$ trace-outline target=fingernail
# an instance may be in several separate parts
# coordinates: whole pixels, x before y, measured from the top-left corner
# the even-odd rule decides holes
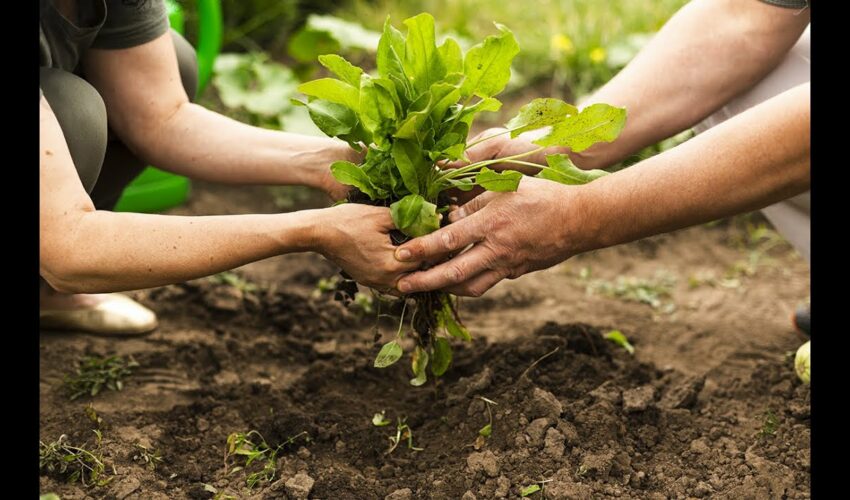
[[[396,253],[396,259],[400,261],[405,261],[410,259],[411,257],[411,253],[409,250],[405,249],[399,249]]]
[[[396,287],[400,292],[405,293],[409,292],[411,289],[411,285],[405,281],[399,281]]]

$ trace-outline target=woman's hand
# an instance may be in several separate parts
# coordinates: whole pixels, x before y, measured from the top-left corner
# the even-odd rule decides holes
[[[394,254],[396,247],[392,244],[389,233],[395,228],[388,208],[351,203],[346,203],[338,206],[320,210],[322,219],[316,231],[317,250],[338,265],[357,282],[384,292],[392,291],[400,276],[417,268],[419,262],[400,262],[395,259]]]

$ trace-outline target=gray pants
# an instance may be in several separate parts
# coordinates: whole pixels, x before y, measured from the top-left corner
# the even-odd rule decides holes
[[[804,32],[777,68],[751,89],[733,100],[694,128],[698,134],[749,108],[803,83],[810,81],[810,26]],[[810,264],[811,240],[810,191],[761,210],[776,228]]]
[[[117,203],[125,187],[137,177],[147,165],[133,154],[108,128],[108,118],[104,102],[97,90],[82,77],[60,69],[52,68],[40,68],[40,86],[56,117],[62,130],[75,166],[85,188],[90,195],[97,209],[111,210]],[[198,75],[196,55],[191,45],[176,31],[171,30],[183,86],[190,99],[194,100],[197,89]]]

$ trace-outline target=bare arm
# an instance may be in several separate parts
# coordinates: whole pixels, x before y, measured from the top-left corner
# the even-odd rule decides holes
[[[453,224],[401,246],[395,254],[402,261],[431,260],[450,252],[473,246],[449,261],[422,272],[413,273],[399,280],[397,287],[405,293],[448,287],[450,291],[464,295],[480,295],[499,281],[551,266],[581,252],[613,245],[762,207],[805,191],[810,186],[810,85],[803,83],[730,119],[682,145],[621,171],[582,186],[566,186],[532,178],[524,178],[517,193],[484,193],[450,215]]]
[[[810,12],[777,7],[755,0],[693,0],[678,11],[632,61],[609,82],[582,102],[582,106],[600,102],[626,107],[628,114],[627,125],[614,143],[601,143],[581,153],[571,153],[572,160],[581,168],[605,168],[646,147],[695,125],[738,95],[755,85],[779,64],[809,23]],[[524,134],[514,140],[503,138],[485,142],[470,150],[469,155],[473,161],[507,156],[537,148],[530,141],[545,132],[537,131]],[[545,164],[545,154],[539,154],[532,161]],[[544,153],[569,152],[553,148]],[[495,131],[485,131],[481,136],[493,135]]]
[[[335,261],[363,283],[379,286],[394,282],[399,270],[392,253],[394,249],[387,234],[393,227],[388,209],[351,204],[320,210],[311,210],[285,214],[190,217],[121,213],[96,210],[84,189],[74,166],[59,124],[46,99],[42,97],[40,111],[40,273],[53,288],[61,292],[93,292],[118,291],[156,286],[212,274],[257,260],[287,252],[318,251]]]
[[[329,172],[329,164],[337,160],[357,160],[357,153],[342,141],[269,130],[246,125],[189,102],[180,80],[176,56],[171,36],[167,33],[151,42],[127,49],[111,50],[90,49],[85,55],[83,62],[88,81],[94,85],[104,98],[111,127],[135,154],[159,167],[194,178],[226,183],[249,184],[300,184],[321,188],[336,198],[341,198],[347,190],[334,181]]]

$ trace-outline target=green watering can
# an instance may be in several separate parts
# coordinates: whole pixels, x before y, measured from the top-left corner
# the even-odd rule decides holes
[[[114,211],[131,212],[158,212],[182,204],[188,196],[190,188],[189,179],[149,166],[131,183],[126,187],[116,206]],[[199,18],[198,41],[196,49],[198,62],[198,96],[205,87],[211,77],[214,61],[220,50],[222,38],[222,18],[220,0],[197,0],[198,18]],[[184,34],[184,14],[180,6],[173,0],[165,0],[171,27],[180,33]]]

